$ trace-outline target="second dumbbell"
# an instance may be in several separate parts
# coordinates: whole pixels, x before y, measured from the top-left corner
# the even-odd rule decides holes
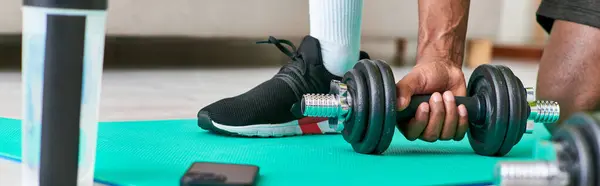
[[[538,142],[533,151],[535,161],[509,161],[499,163],[496,168],[495,175],[497,185],[508,186],[519,186],[523,185],[534,186],[595,186],[600,185],[600,150],[600,112],[590,113],[576,113],[566,119],[554,133],[549,140],[543,140]]]

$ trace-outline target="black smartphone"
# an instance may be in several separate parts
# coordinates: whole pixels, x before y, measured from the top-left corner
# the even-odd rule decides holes
[[[194,162],[182,177],[180,181],[180,186],[253,186],[256,184],[258,177],[259,167],[254,165],[240,164],[214,163],[212,162]]]

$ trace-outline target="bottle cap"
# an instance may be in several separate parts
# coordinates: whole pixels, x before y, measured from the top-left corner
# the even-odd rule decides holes
[[[108,0],[24,0],[23,3],[24,6],[29,6],[49,8],[60,8],[70,9],[93,10],[106,10],[108,6]]]

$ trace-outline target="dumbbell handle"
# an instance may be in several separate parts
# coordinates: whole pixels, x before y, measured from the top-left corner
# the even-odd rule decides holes
[[[528,120],[533,120],[534,122],[547,123],[554,123],[559,119],[560,111],[559,104],[553,101],[537,100],[532,100],[527,107]],[[463,105],[466,107],[469,121],[477,123],[483,122],[485,120],[487,112],[485,101],[484,98],[474,97],[454,96],[455,100],[456,106]],[[417,95],[412,97],[408,107],[405,109],[396,113],[396,117],[397,121],[407,121],[414,117],[419,105],[425,102],[428,103],[431,98],[431,95]]]
[[[485,118],[486,112],[485,103],[479,99],[475,97],[454,96],[455,100],[456,106],[463,105],[467,108],[467,112],[469,121],[477,122]],[[419,106],[423,103],[427,103],[431,100],[431,95],[416,95],[411,97],[411,100],[407,108],[403,110],[396,113],[396,117],[397,121],[405,121],[409,120],[414,117]]]

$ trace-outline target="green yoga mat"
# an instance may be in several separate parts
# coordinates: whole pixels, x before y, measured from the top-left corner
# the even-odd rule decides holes
[[[531,150],[536,139],[549,135],[541,126],[536,126],[535,135],[526,135],[518,145],[505,157],[485,157],[474,154],[466,139],[459,142],[450,141],[430,143],[418,141],[408,142],[398,132],[388,151],[383,155],[365,155],[354,152],[349,144],[339,135],[321,135],[275,138],[238,138],[215,135],[198,128],[195,120],[184,120],[107,122],[100,122],[96,169],[95,176],[96,180],[117,185],[162,186],[171,186],[178,185],[179,179],[190,165],[196,161],[254,164],[260,167],[259,186],[350,185],[454,185],[468,183],[491,182],[493,177],[493,168],[498,161],[513,159],[524,160],[531,159]],[[20,159],[20,120],[0,118],[0,156],[7,158]]]

